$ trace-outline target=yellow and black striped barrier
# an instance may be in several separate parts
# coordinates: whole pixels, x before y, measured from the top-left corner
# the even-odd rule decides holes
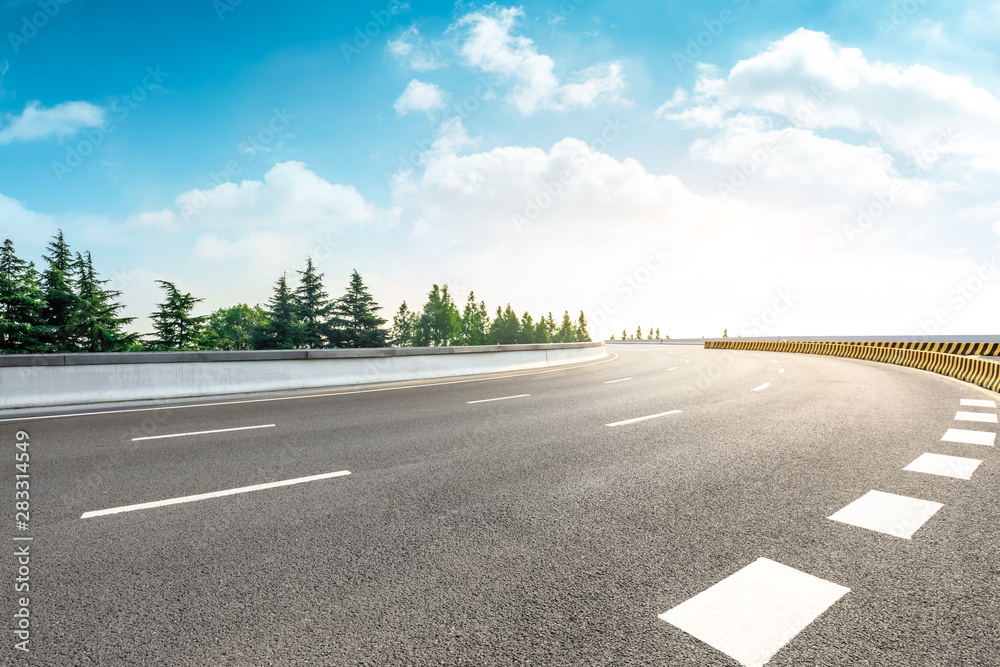
[[[752,341],[731,340],[727,341],[705,341],[706,349],[739,349],[761,351],[802,353],[855,358],[910,367],[933,372],[969,382],[993,391],[1000,392],[1000,362],[974,358],[968,355],[988,356],[992,353],[977,351],[998,345],[994,343],[852,343]],[[927,345],[977,350],[951,353],[933,349],[922,349],[918,347]]]

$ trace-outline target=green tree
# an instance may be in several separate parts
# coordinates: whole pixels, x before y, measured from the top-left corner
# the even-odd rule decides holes
[[[47,246],[48,254],[43,256],[46,266],[42,274],[42,285],[45,303],[43,310],[43,325],[40,330],[46,341],[46,350],[53,352],[75,352],[78,348],[76,340],[77,326],[78,301],[72,285],[72,278],[75,268],[72,255],[61,228]]]
[[[302,339],[302,326],[298,316],[297,303],[294,295],[288,285],[286,273],[282,275],[275,284],[272,296],[267,305],[266,315],[267,319],[266,323],[255,329],[253,345],[255,349],[292,349],[300,347]]]
[[[419,333],[418,337],[420,346],[447,346],[460,337],[460,314],[450,295],[447,284],[440,288],[436,283],[428,294],[428,300],[424,306],[419,319],[418,328]]]
[[[259,304],[251,307],[247,304],[239,304],[231,307],[218,309],[211,314],[208,319],[206,344],[212,339],[211,348],[225,350],[249,350],[254,349],[256,332],[266,326],[269,320],[267,313]]]
[[[635,337],[635,339],[640,340],[642,340],[642,333],[641,326],[637,327]]]
[[[656,339],[659,340],[661,337],[659,328],[657,328],[655,332]]]
[[[42,323],[42,313],[45,307],[44,297],[34,265],[18,258],[12,240],[6,239],[0,251],[0,351],[7,353],[19,353],[32,352],[42,348],[40,324]]]
[[[154,349],[163,350],[193,350],[200,349],[199,342],[202,336],[207,316],[192,316],[191,313],[195,305],[205,300],[193,297],[191,293],[182,293],[172,281],[156,280],[166,294],[164,302],[157,304],[158,310],[150,314],[156,335],[153,345]]]
[[[139,338],[137,334],[125,331],[124,327],[132,323],[135,317],[120,317],[119,313],[125,306],[118,301],[122,291],[105,289],[104,285],[111,281],[100,279],[93,266],[91,254],[88,250],[82,256],[78,253],[75,265],[77,272],[75,283],[78,302],[78,310],[76,318],[76,337],[80,349],[89,352],[112,352],[129,350],[139,344]]]
[[[538,322],[535,324],[534,343],[547,343],[551,342],[546,324],[545,316],[539,318]]]
[[[521,333],[521,322],[509,303],[506,307],[502,311],[498,305],[496,316],[491,324],[490,331],[490,339],[493,344],[502,345],[509,345],[518,343]]]
[[[458,345],[481,345],[487,342],[489,326],[489,316],[484,301],[476,302],[474,292],[470,291],[468,298],[460,319]]]
[[[589,334],[587,330],[588,325],[583,311],[581,310],[574,329],[574,337],[576,342],[592,342]]]
[[[386,346],[387,331],[382,327],[387,321],[376,314],[382,309],[369,293],[359,273],[354,269],[346,293],[335,302],[332,312],[333,339],[337,347],[348,348],[369,348]]]
[[[404,300],[394,316],[388,342],[391,347],[411,347],[415,345],[415,341],[417,337],[418,315],[409,309]]]
[[[547,337],[548,341],[552,342],[556,340],[558,331],[556,323],[550,310],[544,319]]]
[[[728,330],[726,329],[725,328],[722,337],[724,338],[728,338]]]
[[[574,327],[574,324],[569,315],[568,311],[564,311],[564,313],[560,327],[555,338],[555,342],[562,343],[570,343],[576,341],[576,331]]]
[[[535,325],[533,319],[529,313],[526,312],[522,315],[519,326],[519,330],[516,339],[519,344],[530,344],[535,342]]]
[[[628,336],[627,331],[626,329],[623,329],[621,337],[621,340],[627,340]]]
[[[299,319],[302,324],[301,339],[301,344],[308,348],[319,348],[328,346],[330,342],[331,326],[329,320],[334,307],[323,285],[323,274],[317,274],[311,257],[307,257],[306,267],[304,271],[297,271],[300,277],[300,282],[295,291],[295,300]]]

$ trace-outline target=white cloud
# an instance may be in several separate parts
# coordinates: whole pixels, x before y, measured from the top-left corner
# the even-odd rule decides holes
[[[485,73],[497,75],[501,80],[514,82],[508,100],[525,115],[544,109],[557,110],[592,106],[600,100],[623,102],[620,96],[624,83],[621,64],[611,63],[591,66],[572,75],[569,83],[563,84],[555,74],[555,63],[549,56],[539,53],[532,39],[514,33],[518,21],[525,17],[522,8],[490,5],[461,17],[449,30],[460,35],[460,54],[465,64]]]
[[[919,64],[907,66],[868,61],[858,48],[836,48],[827,34],[800,29],[768,46],[766,51],[735,64],[725,78],[711,73],[703,74],[696,83],[691,107],[673,114],[670,106],[660,107],[661,116],[709,128],[720,128],[732,111],[775,115],[803,128],[815,131],[845,130],[870,134],[887,150],[896,152],[915,162],[923,159],[929,152],[961,162],[968,169],[1000,173],[1000,101],[988,91],[975,85],[965,76],[949,75]]]
[[[407,61],[408,66],[415,71],[423,72],[435,70],[443,67],[445,63],[436,55],[430,52],[436,48],[427,46],[417,26],[413,25],[403,31],[396,37],[387,41],[387,50],[398,59]]]
[[[443,109],[445,105],[443,92],[437,85],[420,81],[416,79],[412,79],[394,104],[394,108],[400,116],[417,111],[430,112]]]
[[[8,144],[17,141],[32,141],[45,139],[51,137],[65,138],[74,134],[82,128],[97,127],[104,122],[105,110],[87,102],[78,101],[62,103],[50,108],[41,107],[38,101],[28,103],[20,115],[5,114],[6,126],[0,130],[0,145]]]

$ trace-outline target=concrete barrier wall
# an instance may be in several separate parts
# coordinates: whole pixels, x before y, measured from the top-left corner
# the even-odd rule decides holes
[[[603,342],[589,343],[433,348],[388,348],[349,350],[294,350],[286,351],[145,353],[0,356],[0,409],[21,408],[278,391],[439,378],[550,367],[605,358],[607,354]]]
[[[964,354],[954,354],[925,349],[917,349],[873,344],[809,342],[743,341],[730,339],[705,342],[708,349],[737,349],[814,354],[855,358],[916,368],[937,373],[972,383],[996,392],[1000,392],[1000,363],[994,360],[973,358]],[[969,342],[962,345],[981,345]]]

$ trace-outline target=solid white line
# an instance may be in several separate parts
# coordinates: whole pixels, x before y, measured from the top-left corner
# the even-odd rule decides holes
[[[971,444],[991,446],[995,446],[996,433],[968,430],[951,428],[947,430],[946,434],[940,439],[943,441],[967,444]]]
[[[619,382],[626,381],[633,379],[632,377],[625,377],[627,378],[622,378],[614,380],[611,380],[602,382],[606,384],[611,383],[615,383]]]
[[[765,558],[759,559],[695,596],[659,616],[663,620],[729,656],[744,666],[760,667],[805,628],[847,593],[850,589]]]
[[[769,387],[773,383],[767,382],[751,390],[752,391],[756,392],[757,391],[761,391]]]
[[[958,479],[971,480],[971,476],[982,462],[982,460],[929,453],[925,453],[904,468],[904,470],[949,477]]]
[[[522,395],[517,395],[502,397],[486,399],[482,399],[473,401],[467,401],[467,404],[483,403],[484,402],[498,401],[530,396],[530,394],[520,394]]]
[[[955,420],[960,421],[967,421],[987,423],[998,423],[998,419],[996,413],[982,413],[963,411],[958,411],[955,416]]]
[[[321,480],[336,477],[350,475],[350,471],[341,471],[269,483],[260,484],[221,491],[181,497],[166,500],[143,503],[83,513],[81,519],[171,505],[198,501],[206,499],[286,486]]]
[[[480,382],[560,372],[593,366],[617,360],[619,356],[614,352],[610,358],[559,368],[497,376],[474,378],[396,387],[380,387],[368,389],[300,395],[270,397],[264,398],[162,406],[154,407],[96,411],[79,413],[4,418],[0,419],[0,423],[116,414],[153,411],[211,407],[266,402],[310,399],[390,391],[405,390],[465,383]]]
[[[621,421],[607,424],[604,426],[610,427],[614,427],[639,422],[664,416],[680,413],[682,410],[672,410],[669,411],[646,416]]]
[[[923,524],[941,508],[943,504],[930,501],[872,490],[828,518],[835,521],[884,533],[908,540]]]
[[[971,399],[961,399],[960,405],[964,406],[973,407],[996,408],[997,406],[995,402],[991,400]]]
[[[266,425],[251,426],[230,428],[195,432],[191,432],[152,436],[133,438],[132,442],[159,439],[218,433],[237,431],[256,429],[275,427],[275,424],[268,424]]]

